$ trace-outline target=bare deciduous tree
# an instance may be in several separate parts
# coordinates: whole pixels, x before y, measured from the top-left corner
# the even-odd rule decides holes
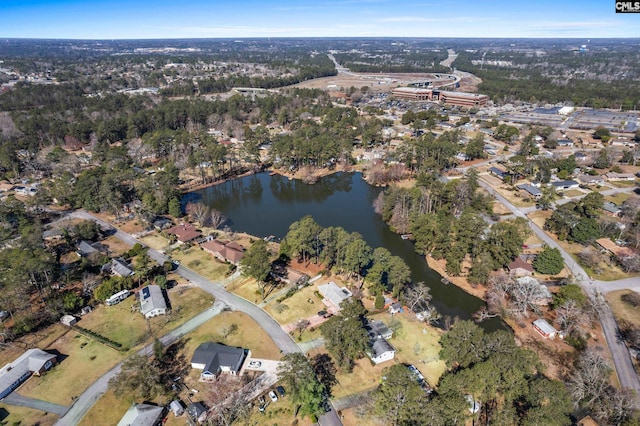
[[[425,282],[419,282],[412,286],[405,287],[403,298],[406,305],[414,312],[421,312],[425,310],[429,307],[432,297],[430,293],[430,288],[423,283]]]
[[[210,207],[209,207],[202,203],[188,203],[185,210],[191,219],[198,222],[201,226],[205,226],[209,220],[210,212]]]
[[[226,221],[226,217],[218,210],[212,208],[209,215],[209,224],[215,229],[217,229]]]
[[[590,318],[585,309],[581,306],[573,299],[569,299],[562,305],[556,309],[557,321],[561,328],[570,335],[584,337],[588,332],[591,322]]]
[[[607,398],[607,391],[609,387],[609,378],[611,371],[611,367],[601,354],[592,349],[588,349],[580,355],[576,368],[571,375],[567,384],[572,398],[577,404],[581,404],[588,407],[592,407],[597,400],[601,398]]]

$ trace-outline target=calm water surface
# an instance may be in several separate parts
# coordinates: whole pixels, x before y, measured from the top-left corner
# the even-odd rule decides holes
[[[340,226],[350,232],[359,232],[371,247],[385,247],[394,255],[402,257],[410,268],[413,282],[423,281],[430,286],[434,304],[441,314],[467,319],[482,306],[483,302],[452,285],[441,284],[441,276],[429,268],[424,258],[416,254],[410,241],[402,240],[398,234],[393,233],[375,212],[372,206],[374,200],[382,189],[370,185],[364,181],[359,173],[337,173],[323,178],[315,184],[309,185],[297,180],[290,180],[279,175],[269,176],[267,172],[234,180],[187,194],[184,201],[202,201],[208,205],[221,211],[229,218],[229,224],[232,229],[262,237],[272,235],[281,238],[285,236],[291,223],[309,214],[323,227]],[[498,319],[483,322],[484,329],[491,330],[505,327]]]

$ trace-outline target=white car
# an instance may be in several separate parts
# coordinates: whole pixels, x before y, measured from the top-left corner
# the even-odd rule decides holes
[[[270,391],[268,394],[272,401],[275,402],[279,399],[278,398],[275,392],[274,391]]]

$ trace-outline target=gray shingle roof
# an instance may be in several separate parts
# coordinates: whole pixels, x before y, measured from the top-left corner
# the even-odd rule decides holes
[[[205,364],[204,370],[216,374],[221,370],[221,367],[225,367],[233,372],[237,372],[241,366],[245,356],[244,348],[232,347],[217,343],[211,342],[201,343],[195,351],[191,361],[192,364]]]
[[[146,316],[146,314],[158,308],[163,309],[167,308],[166,302],[161,288],[157,285],[149,285],[141,290],[140,293],[141,310],[142,314]]]

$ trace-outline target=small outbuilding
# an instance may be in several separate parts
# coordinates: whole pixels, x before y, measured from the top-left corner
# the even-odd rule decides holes
[[[533,326],[535,330],[539,332],[544,338],[548,338],[553,339],[559,332],[544,319],[538,319],[533,322]]]
[[[184,412],[184,408],[182,404],[179,400],[173,400],[170,404],[169,409],[173,412],[176,417],[181,416]]]
[[[70,327],[76,324],[77,323],[77,319],[74,316],[70,315],[65,315],[60,319],[61,323],[67,326],[71,326]]]
[[[187,412],[190,417],[194,421],[198,423],[205,423],[207,416],[207,410],[202,402],[194,402],[187,407]]]

